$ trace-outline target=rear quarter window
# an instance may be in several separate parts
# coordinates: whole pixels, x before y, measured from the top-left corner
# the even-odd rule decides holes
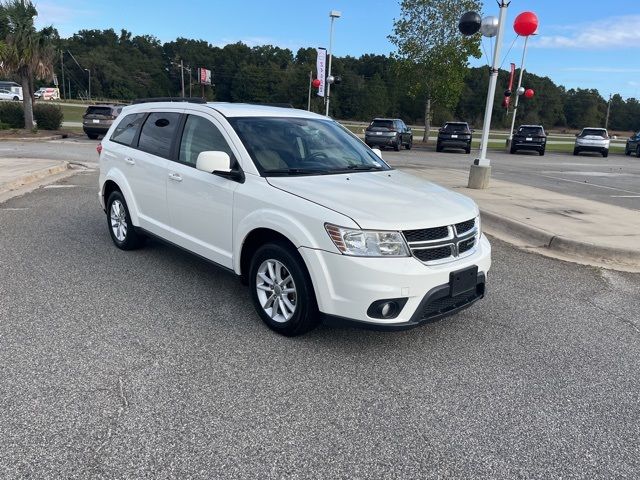
[[[114,142],[129,146],[132,146],[132,143],[145,116],[145,113],[137,113],[133,114],[130,114],[124,117],[118,124],[112,134],[110,140]]]
[[[142,128],[138,144],[139,149],[151,154],[166,158],[169,158],[171,153],[171,147],[181,115],[178,113],[158,112],[154,112],[149,114]]]

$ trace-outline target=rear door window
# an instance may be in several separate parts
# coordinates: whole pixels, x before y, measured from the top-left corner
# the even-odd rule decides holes
[[[369,127],[372,130],[377,130],[381,131],[386,130],[392,130],[394,127],[394,122],[391,120],[373,120]]]
[[[123,144],[130,147],[145,116],[145,113],[136,113],[125,116],[115,129],[110,139],[111,141]]]
[[[170,158],[171,154],[171,147],[181,115],[180,113],[157,112],[152,112],[147,118],[142,128],[138,145],[139,149],[151,154],[166,158]]]
[[[518,134],[522,135],[531,136],[540,136],[544,135],[542,128],[538,127],[520,127],[518,131]]]
[[[446,125],[445,123],[444,131],[448,133],[464,133],[468,132],[468,128],[467,124],[461,123],[447,123]]]

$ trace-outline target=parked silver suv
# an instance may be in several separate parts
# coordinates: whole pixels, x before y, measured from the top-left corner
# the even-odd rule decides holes
[[[577,136],[574,148],[573,155],[577,155],[582,152],[598,152],[604,157],[608,156],[610,141],[607,130],[603,128],[596,128],[588,127],[583,129]]]

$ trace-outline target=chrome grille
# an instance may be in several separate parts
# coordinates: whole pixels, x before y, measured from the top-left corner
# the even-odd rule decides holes
[[[472,254],[478,238],[478,228],[475,218],[452,225],[405,231],[402,232],[413,255],[422,262],[428,264],[444,263]]]

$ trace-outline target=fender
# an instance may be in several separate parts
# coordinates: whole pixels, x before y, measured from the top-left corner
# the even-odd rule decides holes
[[[110,169],[102,180],[101,189],[101,194],[104,198],[104,189],[106,182],[110,180],[117,184],[125,198],[133,226],[139,227],[140,225],[138,214],[138,209],[136,201],[126,177],[120,169],[116,167]],[[106,208],[106,199],[104,199],[105,205]]]
[[[237,274],[241,274],[241,252],[247,236],[254,230],[261,228],[269,229],[279,233],[291,241],[296,248],[305,247],[339,253],[337,249],[324,229],[324,223],[319,221],[305,225],[299,218],[286,211],[276,209],[271,207],[254,211],[240,220],[235,229],[233,244],[233,269]],[[308,205],[312,208],[322,208],[329,223],[335,223],[349,227],[358,228],[350,218],[316,205]],[[319,216],[315,218],[323,218]]]

